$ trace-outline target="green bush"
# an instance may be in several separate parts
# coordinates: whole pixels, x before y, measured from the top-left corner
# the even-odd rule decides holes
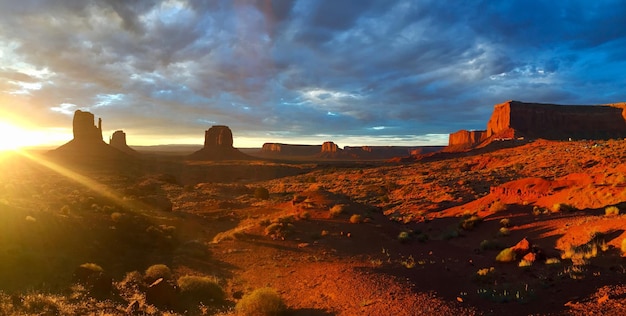
[[[199,304],[201,303],[205,305],[213,303],[220,303],[224,301],[225,297],[224,291],[214,278],[203,276],[197,276],[187,275],[179,278],[177,282],[183,300],[193,304]]]
[[[172,274],[171,270],[167,265],[163,264],[155,264],[146,269],[144,276],[145,281],[150,284],[154,282],[160,278],[162,278],[165,280],[169,280],[172,278]]]
[[[279,315],[285,312],[286,307],[280,295],[272,288],[260,288],[245,296],[236,304],[235,311],[238,315],[249,316],[270,316]]]

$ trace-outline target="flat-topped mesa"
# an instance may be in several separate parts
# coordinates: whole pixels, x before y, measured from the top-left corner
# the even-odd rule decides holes
[[[521,137],[534,138],[541,138],[553,140],[582,139],[605,139],[626,137],[626,106],[622,103],[607,105],[564,105],[533,103],[527,103],[516,101],[508,101],[494,106],[494,111],[487,125],[487,131],[488,137],[501,138],[517,138]]]
[[[73,121],[73,133],[74,139],[81,142],[84,141],[103,141],[102,132],[102,120],[103,119],[99,118],[97,127],[94,124],[95,117],[92,113],[79,110],[76,110],[74,114]]]
[[[233,134],[229,127],[221,125],[216,125],[205,131],[205,136],[204,147],[187,157],[192,160],[243,160],[250,159],[251,157],[241,152],[237,149],[233,147]]]
[[[298,157],[301,156],[315,156],[321,152],[321,145],[307,145],[293,144],[271,143],[264,143],[261,149],[261,155],[268,156],[285,156],[283,157],[292,156]]]
[[[117,130],[111,136],[109,141],[109,145],[121,151],[125,152],[129,154],[137,154],[137,152],[128,146],[126,140],[126,133],[125,133],[121,130]]]

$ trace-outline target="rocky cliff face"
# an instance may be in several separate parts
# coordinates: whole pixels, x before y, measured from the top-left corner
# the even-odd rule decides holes
[[[233,134],[229,127],[220,125],[216,126],[212,126],[209,130],[205,130],[205,136],[204,147],[190,155],[188,158],[194,160],[231,160],[250,159],[251,157],[242,153],[233,147]]]
[[[516,101],[508,101],[503,103],[495,105],[492,115],[487,125],[486,133],[481,131],[477,132],[459,131],[450,135],[448,151],[472,148],[482,143],[500,139],[512,139],[522,137],[532,139],[542,138],[552,140],[585,139],[599,139],[622,138],[626,137],[626,103],[616,103],[604,105],[564,105],[533,103],[527,103]]]
[[[456,147],[461,149],[466,148],[472,147],[478,145],[487,139],[487,131],[474,131],[460,130],[460,131],[450,134],[449,139],[449,147]]]
[[[134,155],[138,153],[127,145],[126,138],[126,133],[125,133],[121,130],[116,130],[110,138],[109,145],[117,149],[126,153]]]
[[[553,140],[582,139],[605,139],[626,137],[626,123],[624,109],[619,107],[619,104],[613,105],[565,105],[530,103],[525,103],[517,101],[509,101],[494,106],[494,111],[487,125],[487,132],[489,137],[504,138],[515,138],[520,137],[549,139]]]

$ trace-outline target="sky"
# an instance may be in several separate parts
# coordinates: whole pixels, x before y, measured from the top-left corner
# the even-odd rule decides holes
[[[626,1],[547,1],[331,0],[164,0],[0,0],[0,132],[29,145],[46,144],[59,145],[72,139],[71,125],[73,112],[79,108],[102,118],[105,141],[116,130],[125,130],[129,145],[203,144],[204,131],[214,125],[230,126],[236,147],[259,147],[266,142],[314,144],[332,140],[339,145],[446,145],[449,133],[462,129],[484,129],[495,104],[511,100],[565,104],[598,104],[626,101]]]

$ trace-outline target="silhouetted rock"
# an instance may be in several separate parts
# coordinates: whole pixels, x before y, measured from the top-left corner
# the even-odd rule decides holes
[[[259,153],[259,156],[271,158],[287,158],[291,157],[305,159],[328,158],[338,159],[367,160],[371,160],[390,159],[396,157],[404,157],[415,154],[415,155],[435,152],[445,148],[442,146],[346,146],[342,149],[338,147],[332,142],[327,142],[326,152],[324,152],[323,145],[298,145],[275,143],[265,143]]]
[[[94,126],[94,120],[95,118],[93,114],[89,112],[84,112],[80,110],[76,110],[74,114],[73,121],[73,132],[74,140],[80,141],[84,141],[93,142],[103,141],[102,134],[102,121],[100,117],[98,121],[98,126]]]
[[[232,132],[229,127],[217,125],[219,126],[212,126],[209,130],[205,131],[205,136],[204,147],[200,150],[195,152],[189,156],[189,159],[196,160],[243,160],[250,159],[251,157],[240,152],[240,151],[233,147],[233,137]]]
[[[126,133],[125,133],[121,130],[116,130],[110,138],[109,145],[119,150],[128,154],[135,155],[139,154],[135,151],[135,150],[129,147],[126,142]]]
[[[94,114],[78,110],[74,113],[73,124],[73,132],[74,138],[69,142],[48,153],[50,157],[80,164],[94,164],[98,165],[104,163],[124,164],[130,161],[131,156],[105,143],[102,138],[102,120],[98,119],[98,125],[94,126]]]

